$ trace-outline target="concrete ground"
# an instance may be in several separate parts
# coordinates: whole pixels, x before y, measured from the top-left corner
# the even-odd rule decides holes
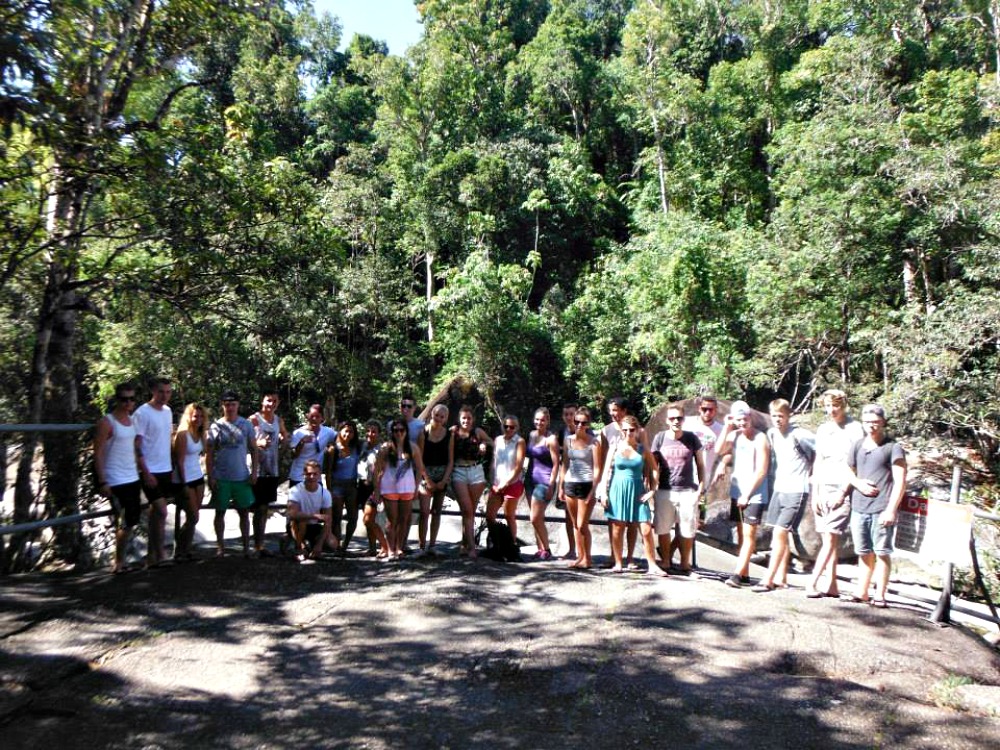
[[[357,555],[304,567],[280,558],[246,559],[237,553],[215,560],[208,544],[199,562],[124,575],[29,574],[0,580],[0,748],[195,748],[364,747],[368,748],[577,747],[594,741],[614,747],[759,748],[1000,748],[1000,656],[982,638],[961,627],[941,628],[926,621],[928,607],[894,595],[890,610],[805,598],[801,587],[760,595],[722,585],[733,559],[723,551],[699,544],[700,577],[653,579],[637,573],[568,570],[562,561],[503,564],[457,558],[458,522],[447,518],[441,535],[447,557],[387,564]],[[594,529],[599,564],[606,559],[606,531]],[[518,536],[532,540],[526,524]]]

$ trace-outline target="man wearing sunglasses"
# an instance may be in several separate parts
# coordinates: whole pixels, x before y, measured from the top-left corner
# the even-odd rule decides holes
[[[417,410],[417,405],[411,392],[405,392],[400,399],[400,409],[399,418],[405,421],[408,429],[408,437],[411,443],[416,445],[422,450],[424,446],[424,430],[426,423],[422,420],[415,417]],[[391,434],[392,419],[386,421],[386,434]]]
[[[716,447],[723,428],[723,423],[717,420],[718,403],[714,395],[707,394],[697,398],[698,415],[686,417],[682,426],[685,431],[693,432],[698,438],[702,446],[706,478],[713,480],[717,455]]]

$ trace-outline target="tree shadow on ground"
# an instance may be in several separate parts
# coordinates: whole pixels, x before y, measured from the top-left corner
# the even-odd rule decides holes
[[[0,743],[11,748],[174,747],[264,748],[294,746],[345,747],[571,747],[596,742],[641,746],[666,740],[692,748],[938,746],[984,746],[1000,735],[990,720],[929,707],[845,678],[819,651],[760,638],[798,616],[795,605],[776,599],[770,612],[677,604],[669,584],[527,565],[504,566],[455,560],[394,566],[351,560],[304,567],[277,560],[248,561],[234,558],[119,577],[18,577],[4,582],[0,675],[5,685],[17,686],[23,705],[6,713]],[[912,633],[913,622],[874,621],[870,611],[845,609],[834,626],[861,639],[895,628]],[[901,643],[899,657],[920,639]]]

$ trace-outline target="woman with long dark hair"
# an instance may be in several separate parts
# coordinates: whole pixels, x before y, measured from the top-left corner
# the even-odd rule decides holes
[[[358,517],[358,464],[360,457],[360,445],[356,424],[350,420],[341,420],[338,424],[337,435],[327,448],[326,457],[326,485],[332,497],[332,532],[340,543],[337,554],[344,557],[356,529]],[[341,524],[346,509],[346,528],[341,536]]]
[[[398,560],[403,556],[410,525],[408,516],[412,511],[412,501],[416,493],[417,477],[424,474],[419,448],[409,440],[407,424],[402,418],[396,418],[390,423],[390,439],[381,447],[376,463],[374,480],[376,505],[379,499],[383,501],[390,526],[387,536],[390,561]]]

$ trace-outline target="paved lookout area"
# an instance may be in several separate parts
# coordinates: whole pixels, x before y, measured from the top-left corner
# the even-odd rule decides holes
[[[616,747],[747,748],[1000,748],[1000,719],[975,705],[976,691],[995,691],[1000,679],[998,654],[981,639],[959,627],[940,628],[924,620],[925,611],[899,604],[884,612],[828,600],[806,600],[801,589],[762,594],[730,589],[720,582],[731,558],[707,547],[699,548],[704,577],[653,580],[639,574],[570,571],[557,561],[506,565],[451,557],[389,565],[367,558],[331,559],[306,567],[276,558],[247,560],[237,555],[121,576],[36,574],[0,580],[0,747],[7,748],[427,748]]]

